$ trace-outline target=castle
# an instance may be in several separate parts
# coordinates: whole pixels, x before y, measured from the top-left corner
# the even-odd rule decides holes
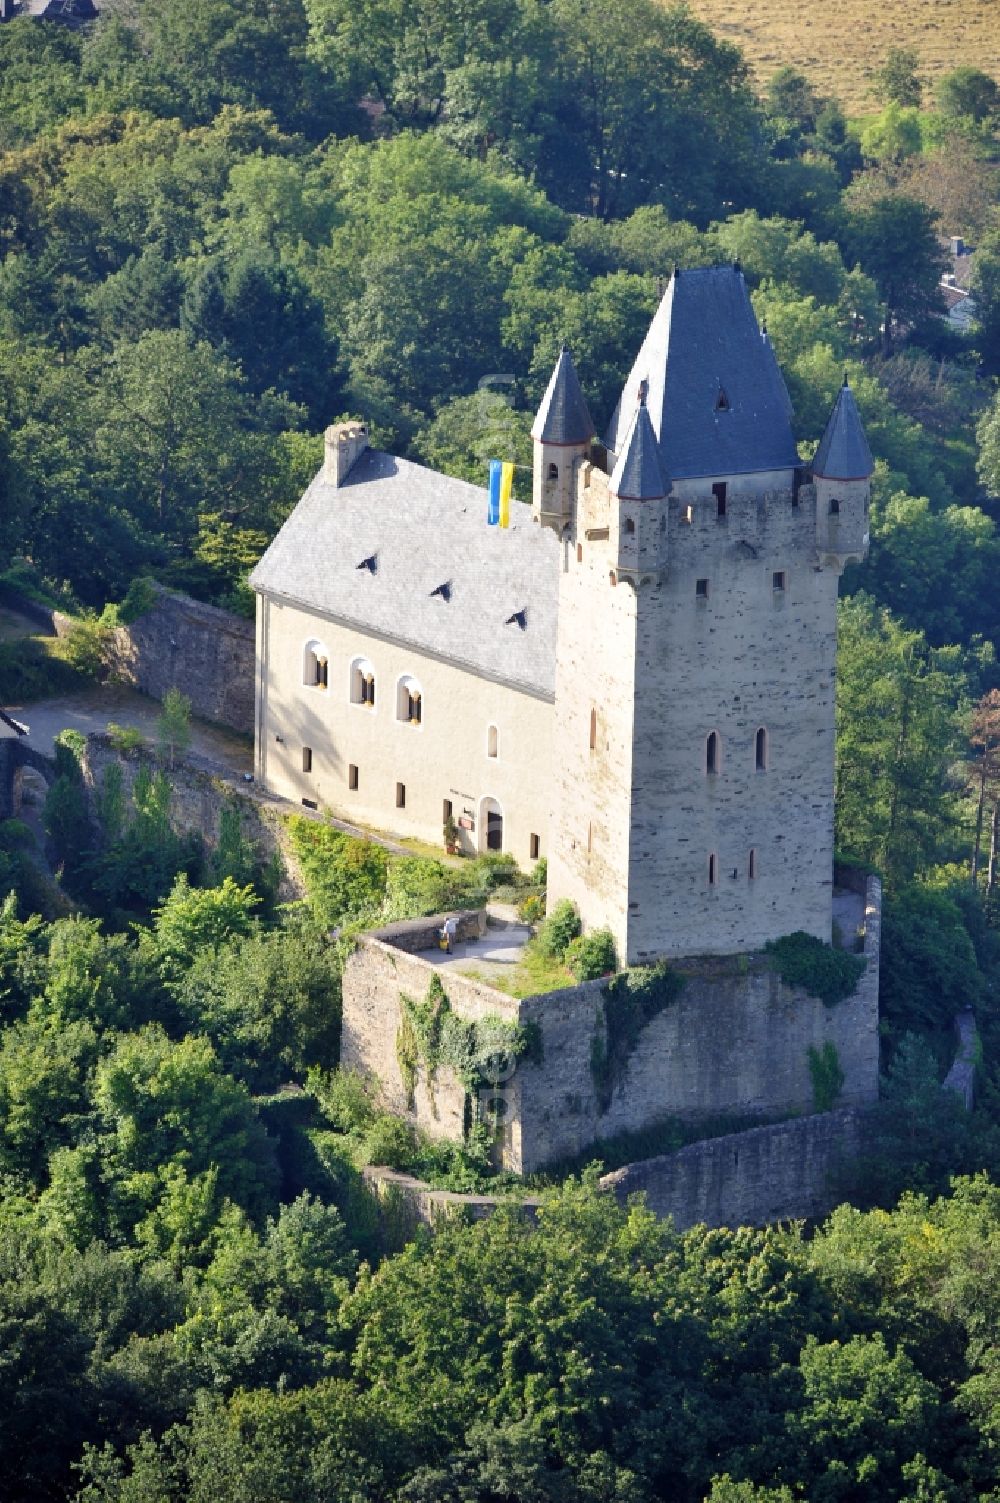
[[[797,929],[829,941],[832,927],[836,598],[842,567],[866,554],[872,457],[846,380],[810,467],[796,453],[789,398],[766,332],[759,327],[738,265],[674,272],[601,443],[567,349],[561,352],[534,424],[533,507],[515,506],[510,528],[487,527],[484,490],[370,448],[363,423],[328,429],[324,466],[251,576],[258,597],[256,759],[258,780],[279,796],[440,845],[443,823],[454,819],[464,851],[509,850],[523,867],[547,856],[549,902],[571,898],[588,928],[610,927],[623,964],[670,956],[746,953]]]

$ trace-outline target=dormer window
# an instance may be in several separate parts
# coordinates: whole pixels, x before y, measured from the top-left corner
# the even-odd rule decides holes
[[[526,630],[527,622],[527,615],[526,608],[522,608],[506,618],[505,624],[512,624],[518,626],[522,631]]]
[[[431,591],[431,597],[438,597],[446,602],[450,601],[452,590],[452,586],[450,581],[445,581],[440,584]]]
[[[730,404],[728,396],[724,388],[720,386],[716,397],[715,408],[716,413],[730,411]]]
[[[366,570],[373,575],[377,573],[377,554],[372,554],[361,561],[355,566],[359,570]]]

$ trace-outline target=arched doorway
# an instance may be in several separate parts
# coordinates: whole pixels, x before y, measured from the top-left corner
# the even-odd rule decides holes
[[[485,852],[501,852],[503,848],[503,814],[501,806],[495,799],[487,797],[481,800],[479,830],[480,828],[480,851]]]

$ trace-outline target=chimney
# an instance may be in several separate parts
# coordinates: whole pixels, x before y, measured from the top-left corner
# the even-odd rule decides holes
[[[325,432],[324,482],[335,489],[342,484],[359,457],[368,448],[368,433],[366,423],[349,422],[330,426]]]
[[[957,236],[953,236],[950,241],[951,247],[951,254],[957,257],[966,255],[965,243],[963,237]]]

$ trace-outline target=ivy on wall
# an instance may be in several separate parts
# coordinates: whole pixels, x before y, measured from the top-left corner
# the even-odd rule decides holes
[[[819,1050],[809,1045],[808,1054],[808,1061],[816,1112],[823,1112],[831,1109],[838,1098],[845,1082],[845,1078],[836,1047],[831,1041],[826,1041]]]
[[[444,1066],[449,1067],[470,1096],[482,1086],[507,1078],[511,1064],[526,1056],[537,1056],[540,1046],[538,1031],[491,1014],[477,1020],[462,1019],[454,1011],[437,974],[431,978],[425,1000],[419,1001],[404,994],[400,997],[401,1019],[396,1041],[397,1059],[411,1110],[419,1069],[423,1068],[432,1102],[437,1071]]]
[[[833,947],[801,930],[768,943],[764,946],[773,968],[787,985],[800,988],[821,1000],[827,1006],[832,1006],[844,1000],[854,992],[867,964],[864,958]]]
[[[626,1074],[630,1057],[644,1028],[660,1013],[677,1000],[684,986],[684,977],[662,963],[652,967],[637,967],[621,972],[609,980],[601,990],[602,1002],[591,1047],[591,1067],[600,1113],[607,1112],[616,1088]]]

